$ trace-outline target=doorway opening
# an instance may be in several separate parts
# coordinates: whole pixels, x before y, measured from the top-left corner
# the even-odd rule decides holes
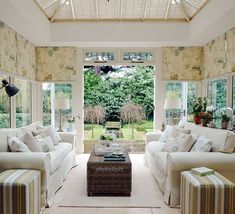
[[[101,140],[108,138],[111,140],[118,142],[123,143],[127,151],[138,153],[145,152],[145,144],[144,137],[146,132],[152,131],[153,127],[154,97],[154,76],[155,68],[152,66],[114,66],[109,65],[105,66],[84,66],[84,147],[85,153],[90,152],[93,146]]]

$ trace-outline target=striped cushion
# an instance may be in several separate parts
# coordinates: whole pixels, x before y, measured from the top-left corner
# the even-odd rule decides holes
[[[230,181],[218,173],[213,174],[215,175],[204,176],[200,176],[192,174],[189,170],[181,173],[181,214],[200,214],[204,213],[213,214],[235,214],[235,185]]]
[[[23,170],[7,170],[1,173],[0,174],[0,214],[36,214],[40,213],[41,209],[41,181],[40,172],[35,170]]]

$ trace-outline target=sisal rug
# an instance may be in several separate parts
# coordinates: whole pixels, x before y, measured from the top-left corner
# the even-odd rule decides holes
[[[144,167],[143,162],[143,155],[130,155],[132,162],[132,192],[131,197],[107,197],[97,196],[88,197],[86,189],[86,165],[89,155],[81,155],[78,166],[72,169],[62,188],[63,196],[59,204],[59,207],[87,207],[110,208],[114,207],[123,208],[160,208],[163,204],[162,195],[156,182],[152,176],[148,168]]]

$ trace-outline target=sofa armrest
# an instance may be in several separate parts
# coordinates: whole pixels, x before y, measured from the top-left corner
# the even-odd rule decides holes
[[[61,138],[63,142],[67,142],[72,144],[74,149],[75,138],[75,134],[72,132],[58,132],[58,133]]]
[[[160,139],[162,132],[163,131],[157,130],[153,132],[146,133],[145,138],[146,136],[146,142],[147,144],[152,141],[158,141]]]
[[[164,195],[164,201],[171,207],[177,207],[180,203],[180,198],[181,172],[190,170],[191,168],[200,167],[207,167],[212,169],[218,172],[233,182],[235,182],[235,153],[229,154],[222,153],[216,152],[177,152],[173,153],[169,153],[167,157],[167,178],[165,186]]]
[[[28,152],[30,153],[22,152],[1,152],[0,155],[0,168],[1,170],[14,169],[31,169],[38,170],[48,175],[50,174],[50,157],[48,153],[42,153]]]
[[[235,171],[235,153],[229,154],[217,152],[176,152],[174,153],[169,153],[167,160],[167,165],[169,169],[174,170],[189,170],[192,168],[205,166],[206,167],[211,168],[215,170],[222,171]]]

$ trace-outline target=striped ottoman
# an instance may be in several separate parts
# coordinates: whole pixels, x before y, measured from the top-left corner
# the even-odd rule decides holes
[[[41,176],[39,171],[33,170],[29,170],[18,169],[14,170],[7,170],[1,173],[0,174],[0,214],[36,214],[40,213],[41,209]]]
[[[181,213],[184,214],[235,214],[235,185],[230,181],[218,173],[216,171],[214,175],[203,176],[195,175],[189,171],[181,172]]]

